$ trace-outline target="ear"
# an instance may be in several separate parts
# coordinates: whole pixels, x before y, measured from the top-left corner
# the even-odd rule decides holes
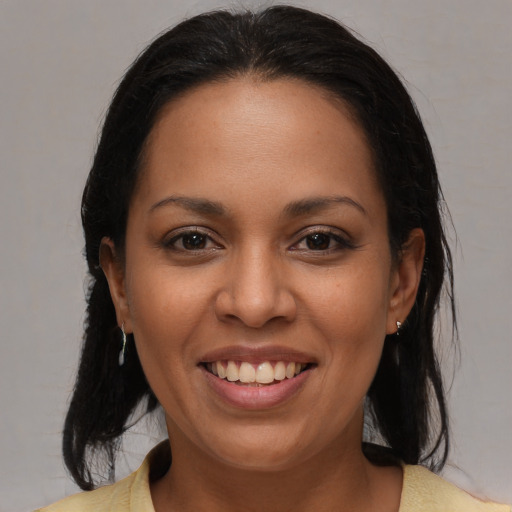
[[[399,256],[399,260],[393,273],[390,291],[391,295],[390,299],[387,323],[387,334],[394,334],[397,330],[397,321],[403,323],[406,319],[414,304],[422,274],[425,251],[425,238],[423,230],[419,228],[415,228],[411,232],[408,239],[401,249]]]
[[[116,312],[116,316],[119,327],[123,326],[126,333],[132,332],[128,300],[126,295],[124,266],[116,251],[114,242],[109,237],[103,237],[101,241],[99,255],[100,265],[106,277],[108,283],[111,296]]]

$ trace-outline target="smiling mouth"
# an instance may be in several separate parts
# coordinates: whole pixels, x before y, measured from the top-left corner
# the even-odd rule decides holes
[[[228,381],[240,386],[257,387],[275,385],[287,379],[291,379],[312,367],[311,363],[305,363],[282,361],[277,361],[273,362],[267,361],[255,364],[244,361],[237,361],[229,360],[227,361],[216,361],[201,364],[207,371],[221,379]]]

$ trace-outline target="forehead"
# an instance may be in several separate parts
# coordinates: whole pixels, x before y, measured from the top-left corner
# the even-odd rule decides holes
[[[366,135],[358,122],[355,109],[333,93],[319,86],[294,78],[285,78],[266,80],[250,75],[236,78],[210,82],[191,88],[170,101],[161,110],[148,139],[150,147],[164,130],[172,130],[171,124],[175,124],[175,130],[185,133],[187,129],[199,130],[204,136],[213,127],[223,125],[227,128],[232,127],[263,130],[273,128],[291,128],[293,124],[300,125],[302,136],[311,138],[313,134],[325,136],[330,130],[332,134],[339,130],[341,124],[345,127],[350,124],[357,136],[366,139]],[[211,124],[203,123],[208,118]],[[312,126],[313,130],[308,130],[308,125]]]
[[[357,184],[377,188],[371,151],[364,132],[347,106],[322,88],[298,80],[284,79],[264,82],[247,76],[222,82],[208,83],[193,89],[166,105],[160,114],[147,142],[139,193],[149,194],[166,189],[171,193],[207,196],[213,193],[227,192],[242,179],[248,187],[263,193],[266,185],[268,194],[277,187],[286,187],[298,196],[324,195],[336,182],[348,189]]]

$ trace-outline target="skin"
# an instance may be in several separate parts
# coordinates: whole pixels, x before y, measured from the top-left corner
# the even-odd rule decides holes
[[[164,409],[173,456],[171,470],[151,488],[156,511],[179,510],[280,510],[364,510],[397,511],[403,478],[399,467],[377,468],[367,461],[361,450],[364,398],[375,374],[386,335],[396,332],[396,320],[403,322],[414,303],[424,256],[424,238],[421,230],[413,230],[397,261],[390,253],[385,202],[374,173],[372,155],[363,132],[342,102],[313,86],[295,80],[260,81],[252,76],[198,87],[166,106],[150,135],[144,167],[129,208],[125,255],[119,255],[110,239],[103,239],[100,259],[111,289],[119,324],[134,334],[138,353],[148,381]],[[198,364],[208,351],[230,347],[265,347],[275,345],[300,351],[315,363],[300,391],[278,406],[256,411],[241,409],[225,403],[206,382],[204,369]],[[196,201],[176,201],[177,196],[214,202],[222,211]],[[199,241],[199,249],[190,249],[193,240]]]

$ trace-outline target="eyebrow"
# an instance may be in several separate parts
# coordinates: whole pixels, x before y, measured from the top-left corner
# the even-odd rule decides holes
[[[215,215],[220,216],[226,214],[226,210],[220,203],[202,198],[195,198],[180,196],[170,196],[163,199],[151,206],[150,213],[158,209],[169,205],[176,204],[185,209],[198,213],[208,215]]]
[[[347,196],[318,196],[304,199],[292,202],[285,206],[283,213],[289,217],[296,217],[320,212],[330,208],[337,204],[342,204],[354,207],[366,216],[367,212],[361,204]],[[169,196],[152,205],[150,209],[150,213],[160,208],[175,204],[183,208],[200,214],[221,216],[226,214],[226,209],[221,203],[202,198],[196,198],[181,196]]]
[[[362,213],[367,216],[367,212],[361,204],[347,196],[321,196],[317,197],[314,197],[292,202],[287,205],[284,210],[285,215],[290,217],[299,216],[320,212],[330,208],[337,204],[343,204],[354,207]]]

